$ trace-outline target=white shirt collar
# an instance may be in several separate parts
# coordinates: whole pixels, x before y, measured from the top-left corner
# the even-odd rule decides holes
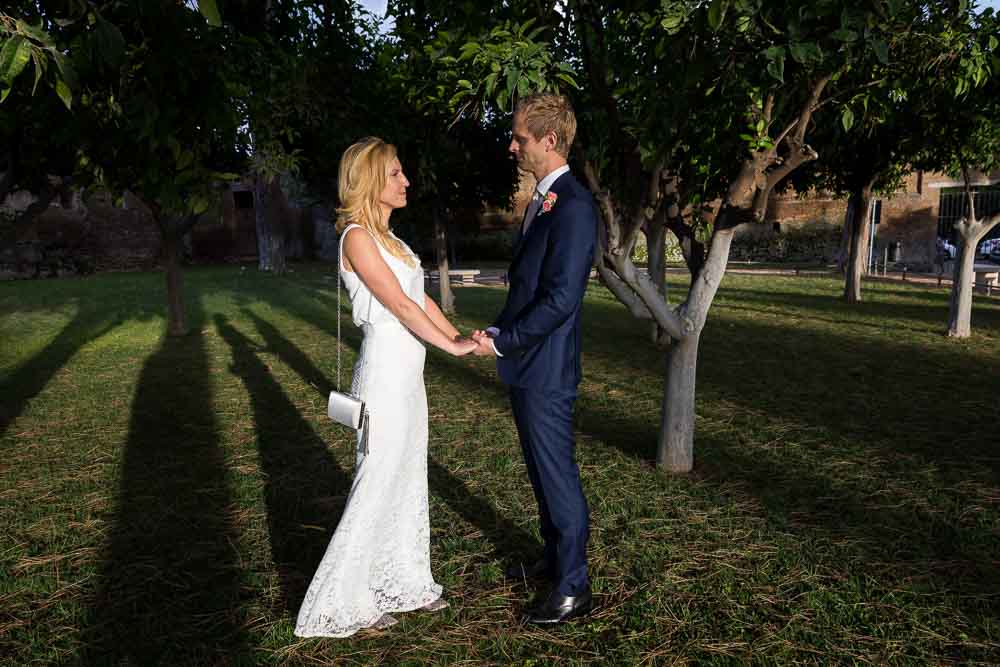
[[[541,179],[536,186],[536,192],[543,196],[547,194],[553,183],[562,175],[570,170],[569,165],[568,164],[557,168]]]

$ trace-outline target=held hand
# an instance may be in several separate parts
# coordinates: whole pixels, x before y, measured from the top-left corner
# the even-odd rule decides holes
[[[453,340],[451,348],[449,352],[455,356],[463,356],[473,352],[478,348],[477,342],[469,338],[458,336]]]
[[[477,356],[489,356],[494,357],[496,356],[496,352],[489,336],[484,334],[474,338],[476,345],[474,352]]]

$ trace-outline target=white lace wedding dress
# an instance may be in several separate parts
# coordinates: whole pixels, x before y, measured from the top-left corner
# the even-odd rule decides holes
[[[367,456],[358,449],[353,484],[339,525],[311,582],[298,615],[295,635],[302,637],[345,637],[376,623],[384,614],[418,609],[440,598],[442,590],[430,572],[427,457],[428,419],[423,373],[425,346],[380,303],[353,272],[341,272],[353,308],[353,321],[365,332],[353,378],[352,391],[365,401],[370,417]],[[381,253],[407,295],[424,307],[424,274],[418,262],[413,268],[378,245]],[[360,227],[351,224],[342,235],[340,253],[347,234]]]

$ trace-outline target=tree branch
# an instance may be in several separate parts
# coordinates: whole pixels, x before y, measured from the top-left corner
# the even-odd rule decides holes
[[[961,169],[965,185],[965,191],[968,207],[967,219],[973,223],[976,221],[975,198],[972,191],[971,180],[968,167],[967,165],[963,163]]]
[[[814,84],[808,100],[803,106],[798,119],[795,137],[795,142],[799,144],[804,143],[804,138],[811,120],[811,116],[818,106],[820,98],[824,89],[832,78],[832,74],[827,74],[822,77]]]

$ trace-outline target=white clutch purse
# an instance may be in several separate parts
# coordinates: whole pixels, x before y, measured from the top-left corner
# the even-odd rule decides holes
[[[363,401],[351,395],[340,392],[334,390],[330,392],[328,403],[328,417],[336,422],[354,429],[360,431],[362,438],[360,444],[361,453],[368,455],[368,414]]]
[[[362,428],[363,416],[366,415],[364,402],[351,395],[336,391],[331,391],[328,403],[328,417],[336,422],[357,430]]]

